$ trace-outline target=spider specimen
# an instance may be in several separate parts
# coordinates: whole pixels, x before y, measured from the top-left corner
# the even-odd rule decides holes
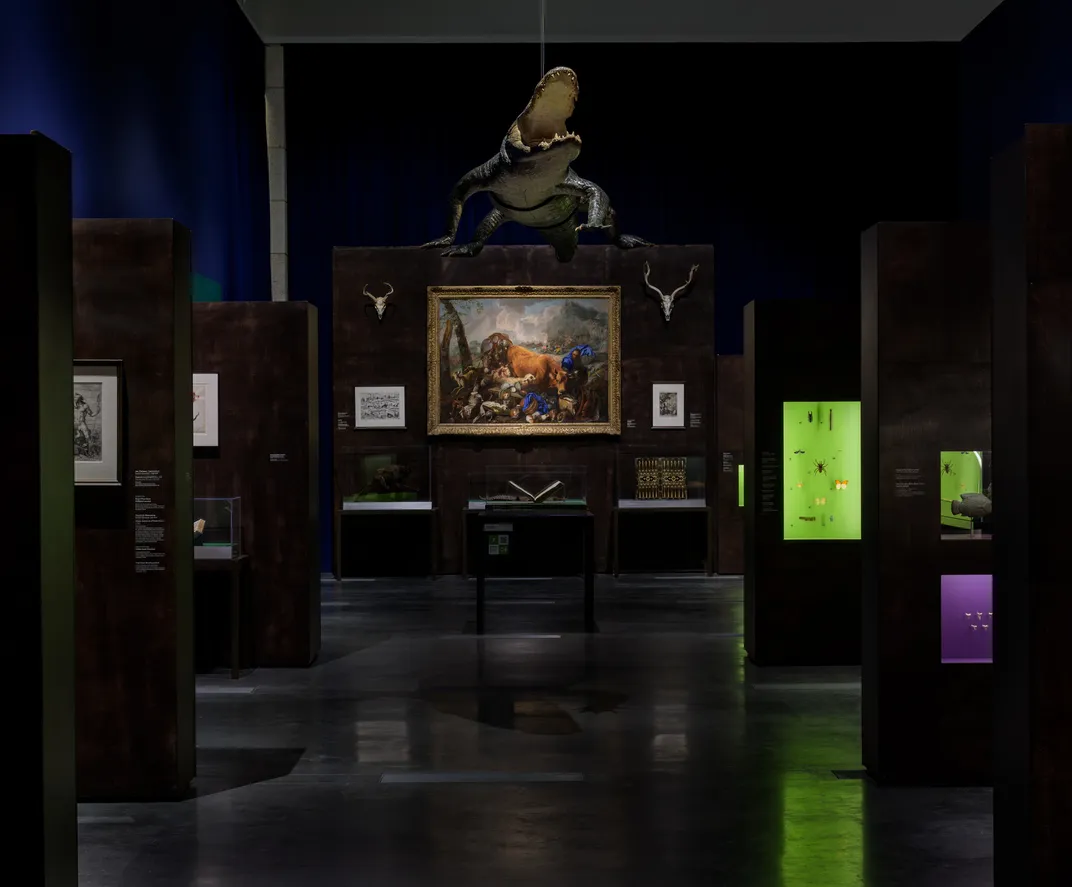
[[[942,473],[946,475],[955,475],[956,473],[952,465],[952,461],[946,461],[942,460]]]
[[[826,460],[813,460],[814,468],[812,473],[819,475],[826,474],[828,465]]]

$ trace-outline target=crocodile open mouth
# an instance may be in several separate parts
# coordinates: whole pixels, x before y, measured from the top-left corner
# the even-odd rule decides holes
[[[568,131],[567,124],[573,112],[578,95],[578,84],[576,75],[570,68],[558,67],[546,73],[536,87],[528,104],[511,128],[507,139],[513,147],[528,152],[534,149],[546,151],[563,143],[580,143],[580,137]]]

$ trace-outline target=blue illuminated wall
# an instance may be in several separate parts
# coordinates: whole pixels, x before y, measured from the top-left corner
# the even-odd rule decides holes
[[[1072,2],[1068,0],[1006,0],[960,44],[959,76],[960,204],[964,217],[986,219],[989,211],[990,158],[1020,138],[1026,123],[1072,123]]]
[[[214,282],[222,299],[270,299],[267,170],[264,111],[264,47],[234,0],[0,0],[0,132],[41,131],[73,152],[74,213],[78,217],[172,217],[193,230],[194,270],[207,281],[205,292],[212,292]]]

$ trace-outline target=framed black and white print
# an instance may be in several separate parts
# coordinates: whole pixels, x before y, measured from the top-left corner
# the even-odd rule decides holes
[[[122,481],[122,405],[123,381],[122,360],[75,360],[73,366],[73,404],[74,472],[76,485],[120,485]]]
[[[652,384],[652,428],[685,428],[684,384],[658,382]]]

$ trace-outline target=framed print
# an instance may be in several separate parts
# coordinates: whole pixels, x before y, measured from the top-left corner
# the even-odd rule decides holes
[[[122,429],[122,360],[76,360],[73,365],[74,451],[74,473],[76,485],[120,485],[122,481]]]
[[[664,383],[658,382],[652,384],[652,428],[685,428],[685,422],[684,383]]]
[[[515,435],[620,434],[620,288],[603,286],[481,287],[429,287],[428,297],[428,433],[434,435]]]
[[[405,416],[405,386],[355,386],[355,429],[400,429],[406,427]]]
[[[193,447],[215,447],[219,445],[218,413],[218,374],[200,374],[194,373],[192,387]]]

